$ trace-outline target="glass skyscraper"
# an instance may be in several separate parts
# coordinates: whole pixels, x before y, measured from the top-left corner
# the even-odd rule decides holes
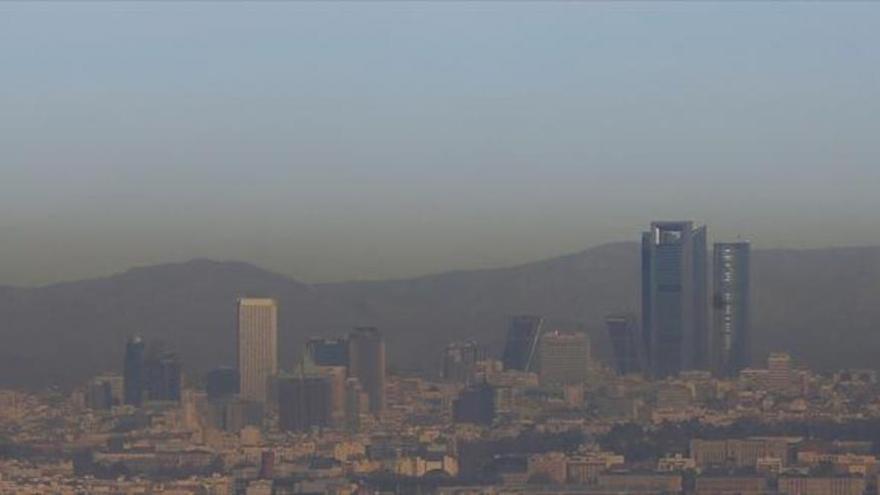
[[[648,365],[652,376],[659,378],[676,375],[682,370],[699,369],[709,369],[708,292],[706,226],[694,228],[692,221],[677,222],[653,222],[649,231],[642,234],[642,326],[644,347],[648,352]]]
[[[627,313],[606,316],[605,322],[614,357],[615,370],[621,375],[644,372],[644,354],[643,343],[638,333],[638,324],[635,316]]]
[[[127,341],[125,349],[123,380],[123,390],[124,402],[126,405],[139,406],[143,403],[145,388],[145,343],[141,337],[132,337]]]
[[[722,376],[734,376],[750,364],[750,244],[745,242],[714,243],[713,258],[714,269],[713,286],[713,302],[714,318],[712,346],[716,372]]]
[[[530,315],[522,315],[511,318],[502,359],[505,370],[535,371],[535,356],[543,322],[542,317]]]

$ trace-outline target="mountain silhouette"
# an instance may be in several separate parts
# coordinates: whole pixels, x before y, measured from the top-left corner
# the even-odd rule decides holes
[[[386,337],[391,367],[437,372],[443,345],[455,339],[474,338],[496,353],[500,350],[509,316],[524,313],[545,315],[553,325],[576,325],[589,331],[597,359],[608,355],[603,319],[609,312],[638,311],[640,249],[637,243],[612,243],[565,256],[506,268],[450,272],[399,280],[309,284],[244,263],[201,260],[137,268],[108,277],[30,288],[0,287],[0,385],[8,387],[75,386],[100,371],[120,371],[125,339],[134,334],[161,341],[179,352],[187,375],[194,378],[214,366],[235,364],[235,299],[244,296],[272,296],[279,300],[279,349],[282,368],[292,368],[307,337],[343,335],[356,325],[378,326]],[[874,367],[880,346],[880,246],[802,250],[755,250],[752,255],[754,361],[759,362],[769,351],[789,350],[798,361],[820,371],[846,367]]]

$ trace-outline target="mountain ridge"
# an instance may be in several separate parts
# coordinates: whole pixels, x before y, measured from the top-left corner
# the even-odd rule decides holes
[[[0,385],[21,387],[72,386],[101,371],[119,371],[125,339],[136,332],[150,339],[161,339],[180,351],[187,374],[195,376],[213,366],[234,363],[234,300],[241,296],[275,296],[279,301],[279,351],[282,367],[291,368],[308,336],[342,335],[355,325],[374,325],[384,330],[392,366],[436,370],[444,343],[461,338],[474,338],[497,352],[502,344],[508,316],[523,313],[541,314],[562,325],[586,328],[600,357],[608,353],[603,322],[606,313],[639,310],[639,251],[637,242],[613,242],[562,256],[507,267],[452,271],[399,279],[308,284],[246,262],[197,258],[188,261],[135,267],[113,275],[34,287],[0,287]],[[880,347],[880,338],[874,324],[880,317],[880,246],[856,246],[812,249],[770,249],[753,251],[753,337],[756,360],[771,350],[791,350],[795,357],[819,369],[847,366],[875,366],[873,355]]]

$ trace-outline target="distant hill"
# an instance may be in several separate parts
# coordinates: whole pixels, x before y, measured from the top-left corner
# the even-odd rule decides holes
[[[435,370],[442,346],[450,340],[470,337],[499,350],[510,314],[538,313],[560,322],[579,322],[590,331],[599,357],[607,352],[602,318],[608,313],[623,310],[638,311],[639,259],[637,243],[606,244],[575,254],[507,268],[453,272],[400,280],[309,285],[244,263],[200,260],[133,269],[110,277],[32,288],[0,288],[0,386],[42,387],[50,384],[73,385],[100,371],[120,369],[125,337],[134,333],[162,340],[180,352],[187,372],[196,375],[213,366],[234,363],[234,301],[241,295],[277,297],[280,305],[280,339],[282,367],[292,366],[307,336],[344,334],[354,325],[380,326],[388,340],[391,366]],[[880,247],[805,250],[758,250],[753,253],[754,342],[756,359],[770,351],[784,349],[814,368],[877,367],[876,355],[880,350]]]

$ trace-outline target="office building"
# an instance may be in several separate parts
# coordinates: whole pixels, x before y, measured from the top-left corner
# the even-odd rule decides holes
[[[87,407],[98,410],[108,410],[115,406],[121,405],[124,400],[124,381],[123,377],[116,374],[102,374],[90,380],[86,388],[85,398]]]
[[[712,347],[716,373],[721,376],[730,377],[735,376],[743,369],[749,366],[751,360],[750,349],[750,244],[746,242],[714,243],[713,258],[713,330]]]
[[[862,495],[875,490],[867,490],[867,481],[864,476],[816,476],[810,477],[785,475],[778,478],[778,493],[789,495]]]
[[[612,348],[615,371],[622,376],[633,373],[640,373],[644,371],[644,355],[643,342],[638,330],[637,318],[631,314],[625,313],[606,316],[605,322]]]
[[[542,385],[562,385],[583,384],[586,380],[590,362],[590,350],[589,339],[583,332],[565,333],[559,331],[545,332],[540,338],[538,348],[538,358],[539,380]]]
[[[491,386],[485,383],[481,383],[468,386],[462,390],[458,397],[453,403],[453,420],[457,423],[469,423],[481,425],[491,425],[495,415],[495,389]]]
[[[648,360],[652,376],[661,378],[678,374],[681,370],[706,369],[710,366],[708,334],[708,293],[706,233],[706,226],[695,228],[691,222],[653,222],[649,231],[642,234],[642,326],[644,346],[648,351]]]
[[[357,378],[347,378],[345,382],[345,412],[344,416],[346,429],[351,432],[359,431],[361,415],[369,412],[369,398]]]
[[[264,407],[262,403],[251,401],[247,401],[233,396],[210,402],[208,407],[210,412],[210,423],[216,428],[232,433],[237,433],[247,426],[261,426],[263,421]]]
[[[542,317],[530,315],[522,315],[511,318],[502,359],[505,370],[534,371],[535,363],[535,356],[543,322]]]
[[[127,405],[138,406],[142,405],[145,392],[145,343],[141,337],[137,336],[129,339],[126,344],[124,362],[123,381],[124,379],[124,403]]]
[[[327,376],[298,374],[296,375],[283,375],[278,377],[277,383],[279,426],[285,431],[303,432],[320,427],[325,427],[331,425],[332,413],[331,409],[332,393],[330,380]]]
[[[326,378],[330,387],[330,413],[333,425],[340,425],[344,422],[346,406],[346,390],[347,368],[339,366],[321,366],[316,368],[315,373]]]
[[[790,392],[794,384],[794,374],[791,363],[791,356],[786,353],[771,353],[768,357],[767,361],[768,377],[768,388],[775,392]]]
[[[145,362],[146,384],[147,397],[151,401],[180,401],[182,385],[182,370],[178,356],[174,353],[152,348]]]
[[[306,351],[312,362],[318,366],[347,367],[349,363],[348,352],[348,341],[344,338],[310,338],[306,344]]]
[[[372,414],[379,416],[385,411],[385,389],[386,355],[385,342],[379,330],[373,327],[360,327],[354,329],[350,334],[348,339],[349,345],[349,377],[357,378],[369,398],[369,409]]]
[[[444,349],[443,360],[443,378],[447,381],[457,383],[468,383],[472,380],[475,370],[476,363],[483,358],[482,352],[476,342],[472,341],[452,342]]]
[[[243,298],[238,300],[237,309],[237,356],[240,384],[240,394],[243,399],[265,403],[268,397],[269,379],[277,373],[277,305],[275,300],[266,298]]]

